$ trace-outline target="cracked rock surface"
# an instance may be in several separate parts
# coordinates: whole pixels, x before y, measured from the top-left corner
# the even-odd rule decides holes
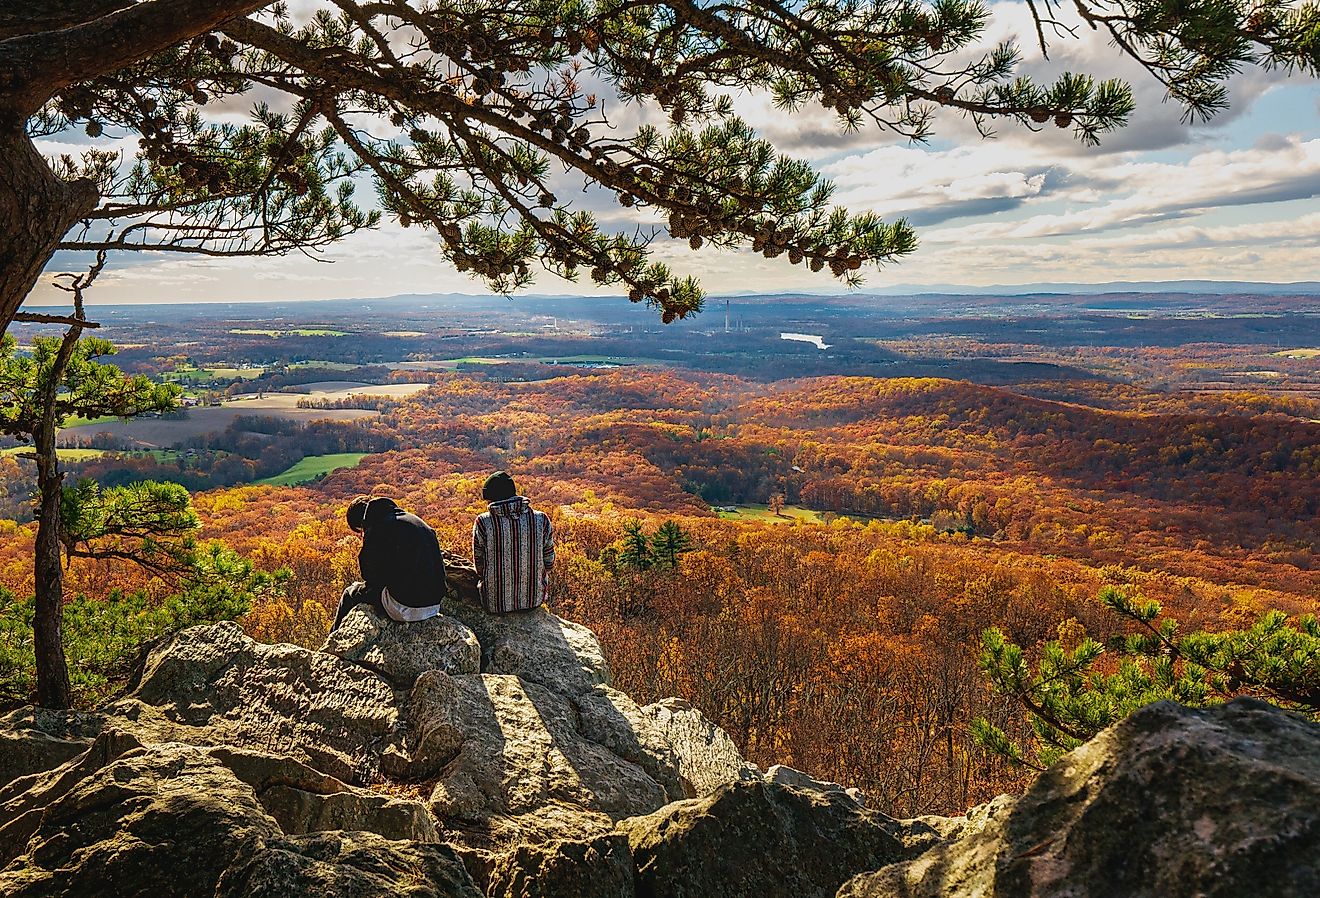
[[[545,610],[493,618],[471,601],[472,571],[449,562],[460,594],[430,626],[392,623],[359,608],[322,651],[253,642],[231,623],[182,631],[151,653],[135,691],[90,713],[19,709],[0,719],[0,896],[41,896],[452,896],[456,898],[722,898],[1037,898],[1295,896],[1320,894],[1320,725],[1249,699],[1198,712],[1164,702],[1144,709],[1059,761],[1021,798],[1001,797],[958,818],[893,819],[867,806],[864,795],[783,766],[763,775],[701,711],[676,698],[642,706],[612,687],[608,667],[594,634]]]

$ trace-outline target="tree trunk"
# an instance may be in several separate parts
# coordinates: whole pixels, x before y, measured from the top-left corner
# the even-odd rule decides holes
[[[67,183],[57,178],[23,130],[23,122],[0,121],[0,335],[4,334],[14,315],[31,290],[63,237],[76,222],[94,211],[99,199],[96,185],[87,179]]]
[[[55,443],[55,428],[43,426],[35,437],[40,501],[40,515],[35,545],[35,593],[34,644],[37,679],[37,705],[48,708],[67,708],[71,706],[71,690],[62,637],[63,586],[62,581],[62,546],[60,538],[62,483],[63,474],[59,471]]]
[[[62,524],[62,479],[55,442],[57,428],[56,415],[56,399],[71,357],[82,332],[82,325],[73,325],[65,334],[49,371],[38,385],[41,401],[42,417],[33,434],[38,476],[40,515],[35,546],[34,650],[37,676],[37,704],[49,708],[70,708],[73,701],[62,637],[63,581],[61,528]],[[82,317],[81,293],[76,293],[76,315]]]

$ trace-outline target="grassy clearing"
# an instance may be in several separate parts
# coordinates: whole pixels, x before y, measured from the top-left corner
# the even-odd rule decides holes
[[[772,514],[766,505],[736,505],[737,510],[732,512],[722,511],[718,513],[722,519],[739,521],[784,524],[799,521],[806,523],[823,523],[819,512],[795,506],[785,506],[778,517]]]
[[[1272,353],[1273,356],[1294,359],[1309,359],[1320,358],[1320,348],[1300,348],[1296,349],[1286,350]]]
[[[262,484],[291,486],[313,480],[320,475],[341,469],[354,467],[370,453],[338,453],[318,456],[310,456],[303,459],[282,473],[255,482]]]
[[[151,450],[139,450],[150,456],[160,463],[173,462],[177,462],[180,457],[186,457],[185,453],[175,449],[155,449]]]
[[[67,428],[79,426],[105,424],[120,420],[113,416],[103,416],[92,418],[85,418],[76,416],[72,416],[66,420],[63,427]]]
[[[285,330],[271,329],[231,329],[230,333],[238,335],[268,336],[274,338],[285,336],[293,336],[312,337],[316,336],[337,337],[347,336],[348,332],[324,328],[294,328]]]
[[[61,447],[56,450],[61,461],[72,462],[82,461],[92,458],[98,457],[104,454],[107,450],[86,448],[65,448]],[[15,456],[25,453],[32,453],[32,447],[26,446],[19,446],[0,450],[0,456]]]

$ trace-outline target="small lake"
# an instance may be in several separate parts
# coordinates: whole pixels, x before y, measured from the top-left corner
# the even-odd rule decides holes
[[[786,340],[811,343],[821,350],[829,349],[831,344],[824,343],[822,336],[797,333],[781,333],[781,339]]]

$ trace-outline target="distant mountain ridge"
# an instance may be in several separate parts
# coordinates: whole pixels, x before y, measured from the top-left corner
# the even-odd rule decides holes
[[[1304,281],[1284,283],[1244,281],[1191,280],[1168,281],[1119,281],[1100,283],[1045,282],[1017,285],[970,286],[966,285],[917,285],[903,284],[877,289],[864,289],[858,292],[871,295],[900,296],[936,294],[941,295],[1015,296],[1039,294],[1075,294],[1088,295],[1122,293],[1252,294],[1265,295],[1297,295],[1320,294],[1320,281]]]
[[[792,297],[837,297],[999,296],[1010,297],[1045,295],[1085,296],[1126,294],[1320,296],[1320,281],[1275,282],[1201,280],[1175,280],[1171,281],[1118,281],[1098,283],[1043,282],[1014,285],[904,284],[842,292],[832,284],[818,289],[788,289],[780,291],[736,292],[712,292],[710,300]],[[427,301],[445,303],[578,300],[620,301],[622,296],[529,292],[510,297],[477,293],[409,293],[378,297],[331,297],[320,299],[292,300],[261,297],[241,300],[225,299],[183,303],[108,303],[98,308],[158,308],[262,304],[284,306],[299,306],[311,303],[342,303],[361,304]],[[29,303],[34,308],[43,304]]]

